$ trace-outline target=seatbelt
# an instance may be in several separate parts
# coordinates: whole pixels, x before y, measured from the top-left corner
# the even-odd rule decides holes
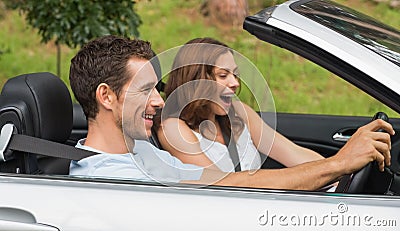
[[[241,170],[240,160],[239,155],[237,150],[236,141],[235,143],[233,136],[231,140],[231,132],[223,126],[221,126],[222,133],[225,145],[227,146],[229,154],[235,168],[235,172],[240,172]],[[217,117],[218,122],[220,122],[220,126],[222,124],[219,119]]]
[[[233,140],[235,139],[230,139],[228,135],[227,134],[223,132],[223,136],[226,147],[227,146],[229,154],[233,163],[235,168],[235,172],[240,172],[241,170],[240,160],[239,157],[235,141]]]
[[[35,137],[19,134],[14,134],[14,125],[10,124],[5,124],[1,130],[0,145],[0,161],[5,161],[9,160],[12,155],[12,151],[17,151],[30,153],[73,160],[77,161],[90,156],[95,155],[100,153],[94,152],[76,148],[75,147]]]

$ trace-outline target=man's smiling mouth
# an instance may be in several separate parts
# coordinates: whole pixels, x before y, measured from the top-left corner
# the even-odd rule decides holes
[[[154,115],[152,114],[145,114],[144,113],[143,118],[151,120],[153,120]]]

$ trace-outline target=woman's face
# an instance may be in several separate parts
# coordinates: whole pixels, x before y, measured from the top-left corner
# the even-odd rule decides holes
[[[235,95],[235,93],[240,84],[238,80],[238,68],[234,60],[232,53],[228,52],[221,55],[216,61],[213,71],[216,81],[218,84],[217,88],[219,93],[219,97],[216,102],[213,103],[211,107],[213,112],[217,115],[226,115],[228,112],[232,104],[232,99]]]

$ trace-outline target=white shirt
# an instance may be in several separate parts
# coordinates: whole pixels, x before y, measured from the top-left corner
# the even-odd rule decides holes
[[[202,136],[200,133],[193,131],[200,143],[200,146],[202,150],[210,160],[214,162],[219,169],[224,172],[234,172],[235,170],[234,165],[230,157],[227,146],[218,142],[210,140]],[[249,170],[260,169],[261,165],[261,160],[260,155],[253,143],[248,129],[246,125],[245,125],[243,130],[237,141],[236,145],[239,156],[241,168],[242,171]]]
[[[203,168],[198,166],[183,163],[178,159],[170,155],[168,152],[160,150],[147,141],[141,140],[135,140],[135,145],[132,153],[118,154],[113,154],[105,153],[90,147],[84,145],[85,139],[81,139],[75,147],[99,153],[98,155],[94,155],[77,161],[71,161],[70,168],[70,175],[78,176],[123,179],[127,179],[150,182],[173,182],[175,183],[184,180],[199,180],[203,172]]]

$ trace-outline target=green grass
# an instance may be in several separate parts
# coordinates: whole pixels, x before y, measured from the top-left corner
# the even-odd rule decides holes
[[[201,19],[198,12],[199,4],[197,1],[169,1],[155,0],[153,1],[144,1],[137,4],[137,9],[140,16],[141,16],[144,23],[140,28],[140,34],[142,39],[151,41],[153,48],[156,52],[161,52],[174,47],[182,45],[191,38],[204,36],[215,37],[220,37],[217,29],[213,27],[208,27],[204,25],[204,21],[198,19]],[[195,15],[200,17],[187,17],[191,15]]]
[[[42,44],[36,31],[29,27],[20,15],[15,11],[7,12],[7,13],[4,19],[0,21],[0,49],[5,51],[0,57],[0,82],[1,87],[9,77],[16,76],[22,74],[36,72],[50,72],[55,73],[57,72],[56,63],[56,47],[54,43]],[[69,69],[69,61],[76,51],[63,46],[62,47],[62,51],[61,76],[63,80],[67,82]]]
[[[153,0],[151,1],[141,1],[136,4],[136,8],[144,23],[139,29],[142,39],[151,41],[154,50],[158,53],[183,44],[189,40],[198,37],[212,37],[224,42],[245,56],[255,64],[267,81],[272,91],[277,111],[284,112],[312,113],[321,114],[371,115],[380,110],[386,111],[393,117],[398,115],[339,78],[333,78],[331,73],[283,49],[264,43],[238,27],[228,27],[222,28],[216,27],[199,13],[201,1],[191,0],[168,1],[164,0]],[[4,52],[0,57],[0,87],[10,77],[26,73],[42,71],[56,72],[56,47],[51,43],[46,45],[40,43],[40,38],[35,30],[31,29],[17,12],[8,12],[0,22],[0,50]],[[398,29],[400,28],[400,19],[400,11],[388,8],[385,4],[375,5],[366,0],[338,0],[337,2],[347,5],[376,18]],[[61,78],[67,83],[70,60],[78,50],[62,46],[62,58]],[[259,0],[248,0],[251,14],[255,13],[269,3]],[[240,98],[258,109],[248,90],[244,87],[241,92]]]

